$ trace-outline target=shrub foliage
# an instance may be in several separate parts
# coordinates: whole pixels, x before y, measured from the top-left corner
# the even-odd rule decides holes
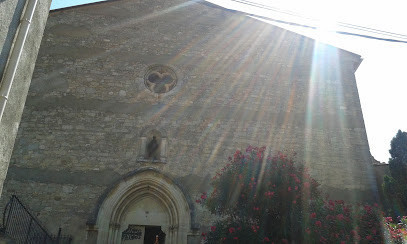
[[[310,175],[306,167],[281,153],[265,158],[265,147],[260,148],[249,146],[245,152],[236,151],[233,157],[229,157],[228,162],[213,178],[211,182],[213,189],[210,193],[203,193],[197,201],[209,210],[212,214],[216,215],[218,220],[213,224],[208,232],[201,234],[206,243],[301,243],[351,243],[355,242],[378,243],[383,242],[380,230],[380,214],[377,206],[361,205],[353,206],[342,201],[333,201],[323,200],[318,189],[319,184]]]
[[[407,213],[407,132],[403,132],[399,130],[396,135],[391,142],[391,149],[389,150],[391,157],[389,161],[390,176],[386,175],[384,178],[383,188],[386,198],[384,201],[387,207],[391,211],[387,214],[393,215],[391,216],[406,215]]]

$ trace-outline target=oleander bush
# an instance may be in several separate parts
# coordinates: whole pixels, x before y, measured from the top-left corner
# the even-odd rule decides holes
[[[386,240],[389,240],[394,243],[397,244],[407,243],[407,216],[399,216],[395,218],[389,217],[384,218],[385,220],[386,232],[387,230]]]
[[[249,146],[244,152],[236,151],[233,157],[229,157],[226,165],[213,178],[211,183],[212,187],[211,192],[205,192],[196,201],[211,212],[217,219],[208,231],[201,234],[206,243],[356,243],[380,243],[384,241],[381,229],[381,211],[377,205],[353,205],[340,201],[324,200],[321,195],[318,182],[309,175],[307,167],[280,152],[275,155],[265,157],[265,147],[255,147]]]

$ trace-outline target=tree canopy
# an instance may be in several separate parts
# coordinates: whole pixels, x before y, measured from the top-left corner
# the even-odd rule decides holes
[[[405,182],[407,181],[406,175],[407,171],[407,132],[402,132],[400,129],[392,140],[391,143],[391,149],[389,150],[391,157],[389,160],[389,165],[392,177],[398,180],[401,180]]]
[[[389,150],[391,157],[389,160],[389,164],[390,176],[385,176],[384,178],[383,189],[386,196],[387,196],[386,203],[391,210],[391,215],[403,215],[407,214],[407,132],[403,132],[399,130],[396,135],[391,141],[391,149]]]

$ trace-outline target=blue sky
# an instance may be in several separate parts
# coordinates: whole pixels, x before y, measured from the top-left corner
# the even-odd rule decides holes
[[[407,35],[405,8],[400,0],[375,1],[369,0],[333,0],[329,1],[323,0],[250,0],[266,5],[273,3],[273,7],[299,13],[305,16],[309,16],[320,21],[309,23],[320,27],[319,31],[270,22],[276,25],[361,55],[364,60],[356,72],[356,77],[371,153],[376,159],[382,162],[388,162],[390,142],[395,135],[398,129],[407,131],[406,95],[407,87],[407,78],[405,65],[407,54],[407,44],[393,43],[335,34],[329,29],[338,29],[337,22],[343,22]],[[254,8],[243,7],[232,0],[207,0],[209,1],[230,8],[286,20],[293,17],[271,11],[266,11],[259,8]],[[52,0],[51,9],[55,9],[95,2],[100,2],[100,0]],[[301,19],[292,21],[302,23]]]
[[[85,3],[101,2],[101,0],[52,0],[51,6],[51,10],[56,9],[68,7],[78,5],[87,4]]]

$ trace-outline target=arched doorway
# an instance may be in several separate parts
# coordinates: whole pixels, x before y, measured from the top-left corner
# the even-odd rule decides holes
[[[187,236],[190,230],[190,210],[186,199],[182,191],[169,178],[154,170],[145,170],[121,181],[115,188],[114,186],[101,205],[97,217],[96,225],[97,231],[97,243],[120,243],[149,244],[152,238],[159,237],[159,243],[172,244],[178,244],[187,243]]]

